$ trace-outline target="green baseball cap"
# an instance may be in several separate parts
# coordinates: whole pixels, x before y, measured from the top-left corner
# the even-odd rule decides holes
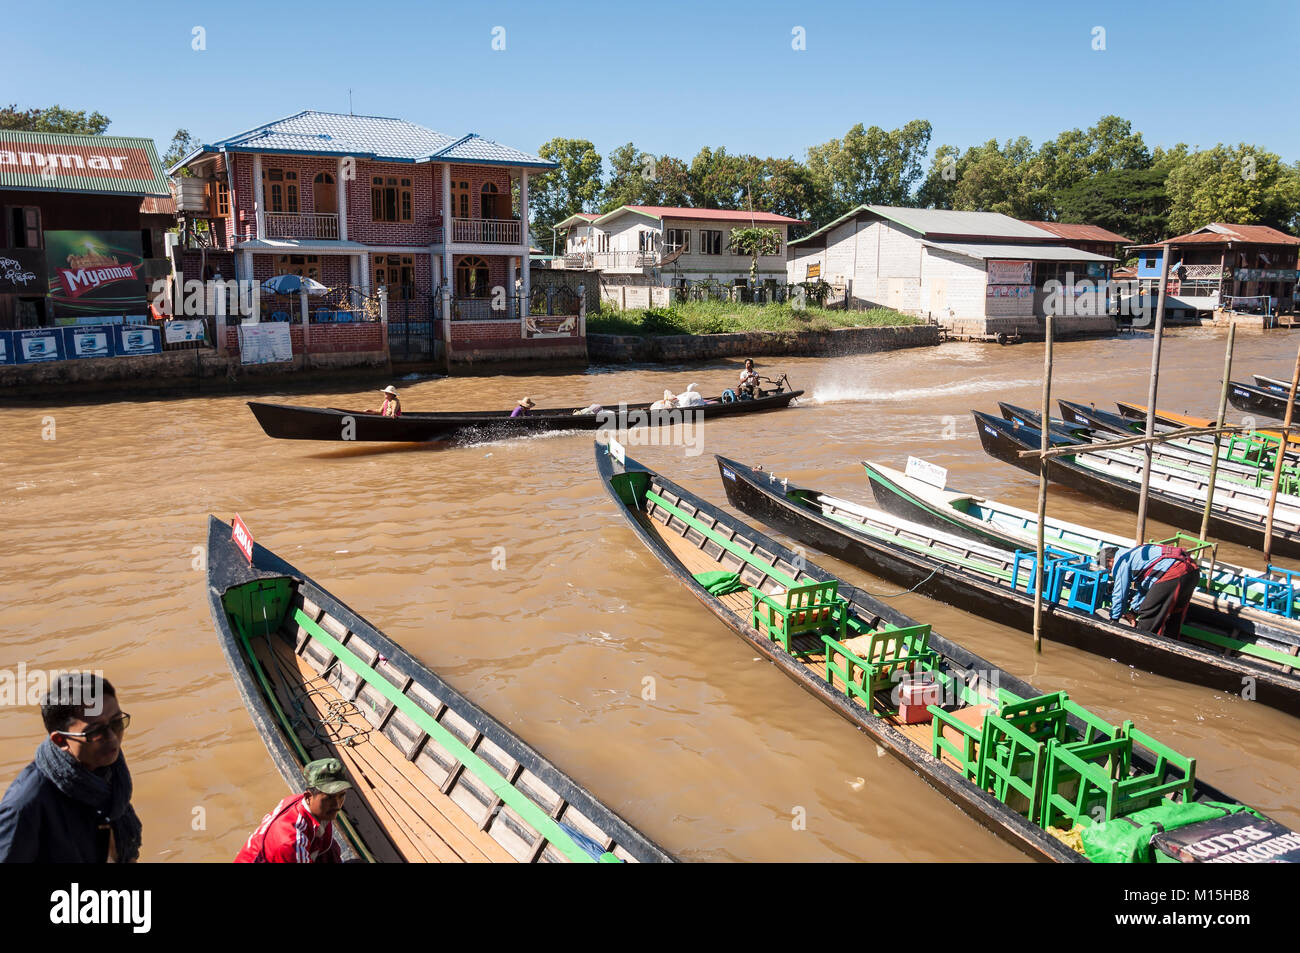
[[[303,773],[309,788],[314,789],[326,794],[335,794],[352,788],[353,784],[346,779],[343,763],[339,759],[327,758],[310,762],[304,768]]]

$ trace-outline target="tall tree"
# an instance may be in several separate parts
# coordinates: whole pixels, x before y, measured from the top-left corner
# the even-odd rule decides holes
[[[187,129],[178,129],[174,135],[168,149],[161,159],[164,169],[170,168],[197,149],[200,143],[192,137]],[[182,169],[179,175],[188,176],[192,174],[189,169]]]
[[[1252,145],[1242,144],[1232,147],[1219,144],[1212,148],[1189,155],[1170,170],[1165,187],[1171,203],[1168,229],[1175,234],[1185,233],[1211,222],[1270,225],[1284,230],[1294,226],[1300,193],[1296,169],[1283,165],[1278,155]]]
[[[39,132],[96,135],[102,134],[110,124],[111,120],[99,112],[88,113],[83,110],[71,110],[56,104],[50,107],[21,110],[15,103],[0,109],[0,129],[18,130]]]
[[[558,168],[540,174],[530,180],[530,218],[537,226],[552,226],[576,213],[593,209],[601,187],[602,159],[589,140],[556,137],[543,144],[538,151],[539,157],[559,163]]]
[[[600,211],[608,212],[624,205],[657,205],[657,184],[659,160],[653,155],[638,149],[631,141],[611,151],[609,156],[610,176],[600,195]]]
[[[1043,209],[1046,218],[1053,219],[1058,215],[1057,198],[1067,190],[1090,177],[1117,170],[1133,170],[1149,168],[1152,161],[1141,134],[1133,131],[1130,121],[1108,114],[1087,130],[1074,129],[1061,132],[1055,139],[1044,142],[1034,158],[1035,168],[1032,176],[1037,192],[1031,201]]]
[[[1035,161],[1035,152],[1029,138],[1021,137],[1001,144],[992,139],[982,145],[970,147],[960,155],[954,146],[942,145],[937,151],[928,176],[918,193],[918,200],[926,205],[961,210],[1000,212],[1017,218],[1038,219],[1044,217],[1044,208],[1039,204],[1041,167]]]
[[[820,222],[826,222],[861,204],[907,205],[913,202],[913,190],[924,177],[923,160],[928,150],[932,129],[928,121],[918,119],[909,122],[901,128],[888,131],[876,126],[865,128],[860,122],[851,127],[842,139],[834,139],[808,149],[807,163],[811,174],[818,184],[819,207],[813,212]]]
[[[1057,200],[1060,222],[1083,223],[1100,226],[1141,243],[1155,242],[1168,236],[1170,201],[1166,191],[1166,182],[1171,165],[1162,164],[1146,169],[1118,169],[1101,173],[1084,180],[1059,193]]]

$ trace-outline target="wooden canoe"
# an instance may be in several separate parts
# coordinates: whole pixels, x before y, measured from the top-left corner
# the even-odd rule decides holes
[[[1249,414],[1259,414],[1274,418],[1280,422],[1286,418],[1289,388],[1280,392],[1275,388],[1264,388],[1236,381],[1231,381],[1228,390],[1228,400],[1236,409]],[[1295,404],[1300,407],[1300,397]]]
[[[1216,423],[1214,419],[1199,417],[1156,409],[1154,416],[1155,421],[1174,427],[1193,427],[1197,428],[1214,427]],[[1136,420],[1145,421],[1148,409],[1144,406],[1120,401],[1115,402],[1122,416]],[[1281,439],[1281,431],[1261,430],[1257,432],[1276,439]]]
[[[1140,493],[1141,461],[1092,460],[1099,455],[1082,448],[1080,454],[1052,457],[1047,465],[1049,480],[1079,491],[1093,499],[1123,509],[1136,511]],[[1257,489],[1224,482],[1216,483],[1209,532],[1216,538],[1262,549],[1267,504]],[[1189,531],[1200,526],[1207,488],[1206,480],[1190,474],[1174,474],[1154,467],[1148,499],[1148,514],[1153,518]],[[975,411],[976,428],[986,454],[1037,475],[1037,460],[1019,456],[1022,451],[1039,449],[1041,437],[1038,430]],[[1273,527],[1273,552],[1278,556],[1300,557],[1300,509],[1283,503],[1280,496]],[[1063,441],[1053,437],[1056,446]]]
[[[784,586],[834,583],[849,636],[841,646],[851,651],[878,636],[923,639],[930,656],[916,665],[944,687],[942,706],[945,717],[974,727],[996,706],[1045,697],[1040,690],[850,585],[749,525],[629,458],[618,459],[599,442],[595,449],[598,476],[631,530],[664,566],[672,578],[691,592],[714,616],[809,693],[857,727],[977,821],[1036,860],[1085,863],[1088,858],[1052,834],[1015,807],[1016,799],[1004,791],[1000,798],[972,781],[948,752],[936,749],[932,724],[903,724],[887,690],[875,693],[849,692],[846,682],[828,673],[826,653],[830,646],[812,635],[792,637],[788,649],[753,624],[751,593],[774,595]],[[736,575],[744,590],[714,596],[696,576],[715,572]],[[1191,800],[1236,803],[1197,777]],[[1131,763],[1133,771],[1151,771],[1154,757],[1134,744]],[[1070,715],[1069,732],[1084,732],[1084,722]],[[941,737],[950,742],[947,727]]]
[[[220,643],[246,707],[281,776],[292,791],[303,791],[302,766],[308,761],[332,756],[342,760],[353,783],[336,829],[347,857],[380,862],[665,862],[673,859],[497,720],[475,705],[307,576],[256,543],[251,566],[231,540],[231,525],[211,516],[208,543],[208,599]]]
[[[510,417],[510,410],[459,412],[405,412],[397,419],[353,410],[283,405],[251,401],[247,403],[266,435],[284,439],[356,442],[426,442],[460,440],[471,441],[500,439],[557,431],[588,431],[646,426],[665,426],[752,414],[785,408],[804,391],[784,390],[749,400],[724,401],[715,397],[702,405],[658,411],[650,409],[650,403],[612,405],[595,414],[582,412],[585,408],[536,408],[526,416]]]

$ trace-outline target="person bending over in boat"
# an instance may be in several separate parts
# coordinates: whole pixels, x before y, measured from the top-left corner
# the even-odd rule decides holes
[[[536,405],[531,397],[525,397],[524,399],[517,401],[517,406],[511,411],[510,418],[529,416],[529,411]]]
[[[1112,621],[1117,621],[1126,613],[1133,616],[1135,627],[1155,634],[1175,636],[1179,635],[1199,577],[1199,567],[1187,551],[1179,547],[1157,544],[1147,544],[1120,551],[1115,547],[1105,547],[1100,554],[1100,563],[1111,572],[1112,586],[1109,614]]]
[[[390,385],[381,391],[385,396],[382,406],[378,411],[372,410],[367,410],[366,413],[377,413],[382,416],[396,418],[401,416],[400,400],[396,389]]]
[[[120,709],[113,686],[97,674],[77,672],[59,674],[41,701],[41,713],[47,736],[38,746],[34,761],[23,769],[0,801],[0,862],[76,863],[133,862],[139,858],[142,826],[131,804],[132,782],[120,744],[131,717]]]
[[[760,379],[755,369],[754,361],[747,358],[740,376],[738,390],[742,399],[746,398],[753,399],[757,397]]]
[[[235,863],[337,863],[341,861],[341,853],[334,837],[333,822],[343,805],[347,791],[354,786],[346,779],[342,762],[333,757],[310,762],[302,770],[309,789],[304,793],[290,796],[281,801],[271,813],[267,814],[235,858]]]

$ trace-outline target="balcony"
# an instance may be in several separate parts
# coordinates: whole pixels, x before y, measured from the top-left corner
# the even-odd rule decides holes
[[[637,273],[648,267],[653,267],[660,263],[660,253],[656,250],[640,250],[636,251],[615,251],[590,253],[588,257],[590,264],[587,266],[603,271],[614,273]]]
[[[334,213],[280,213],[266,212],[265,217],[265,236],[269,238],[335,240],[339,239],[338,215]]]
[[[490,244],[520,246],[523,242],[521,222],[516,220],[452,218],[452,243],[471,244]]]

